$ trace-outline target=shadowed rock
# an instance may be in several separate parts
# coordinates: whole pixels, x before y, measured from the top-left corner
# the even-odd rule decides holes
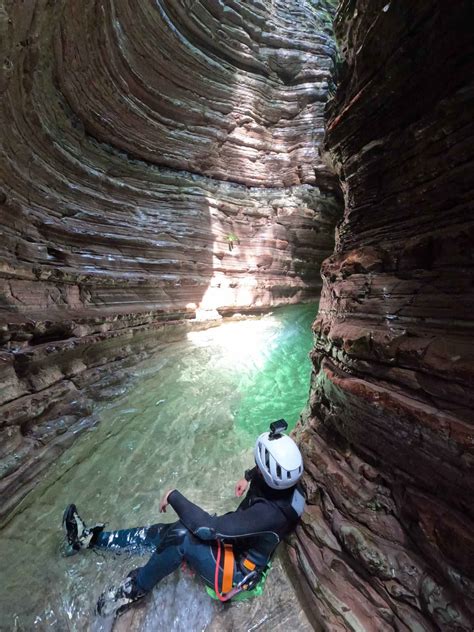
[[[338,228],[335,252],[321,267],[324,281],[318,319],[313,326],[317,341],[312,355],[314,367],[309,414],[300,429],[300,440],[307,459],[307,486],[312,504],[293,544],[292,555],[317,624],[324,630],[472,630],[474,618],[474,522],[473,361],[472,316],[474,304],[472,265],[473,74],[472,3],[462,1],[453,7],[441,2],[403,3],[362,0],[341,3],[335,22],[342,58],[341,83],[329,108],[326,148],[338,172],[345,197],[345,215]]]

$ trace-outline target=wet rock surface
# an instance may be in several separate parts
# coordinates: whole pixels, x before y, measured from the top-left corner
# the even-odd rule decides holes
[[[277,556],[268,577],[263,594],[257,598],[237,603],[222,604],[209,600],[203,584],[198,579],[180,578],[176,584],[171,604],[163,603],[163,591],[156,590],[142,603],[136,605],[117,619],[111,626],[111,632],[144,631],[162,628],[179,630],[190,629],[195,630],[200,629],[206,632],[247,632],[251,630],[283,632],[294,630],[301,632],[310,632],[314,629],[301,606],[296,593],[286,574],[281,559]],[[187,599],[192,589],[202,591],[201,618],[199,625],[199,610],[197,620],[190,620],[186,629],[181,624],[169,619],[167,613],[176,609],[176,605],[182,595],[180,591],[188,589]]]
[[[329,2],[251,2],[90,0],[82,2],[35,0],[29,3],[0,2],[0,223],[0,428],[7,456],[0,463],[1,515],[5,515],[32,486],[44,467],[93,421],[88,400],[105,374],[156,349],[163,337],[163,322],[189,320],[315,299],[321,288],[320,263],[333,249],[334,224],[341,212],[336,180],[318,156],[335,52]]]
[[[335,253],[322,264],[324,282],[319,314],[314,326],[317,341],[312,355],[314,367],[308,416],[299,429],[307,466],[306,483],[311,504],[290,551],[316,624],[323,630],[443,630],[468,632],[474,625],[474,495],[473,360],[472,316],[474,304],[472,175],[474,154],[473,77],[472,3],[461,2],[451,6],[441,2],[403,3],[362,0],[341,3],[335,25],[342,55],[340,85],[329,109],[326,149],[340,177],[345,199],[345,215],[337,230]]]

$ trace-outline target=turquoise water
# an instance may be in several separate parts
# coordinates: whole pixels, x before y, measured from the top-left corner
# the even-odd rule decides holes
[[[221,371],[223,363],[228,368],[230,381],[235,382],[235,388],[229,395],[235,400],[234,417],[234,430],[254,439],[255,434],[267,430],[269,421],[283,417],[289,422],[289,429],[293,428],[307,398],[311,365],[308,354],[312,346],[311,325],[315,317],[317,307],[313,305],[282,307],[260,320],[226,325],[215,335],[212,330],[191,335],[203,345],[209,335],[209,350],[216,346],[216,353],[223,356],[215,359],[217,373]]]
[[[256,436],[267,428],[270,421],[284,416],[292,428],[306,402],[309,387],[310,365],[308,354],[312,345],[311,325],[317,310],[316,304],[281,308],[262,317],[226,323],[205,331],[189,333],[185,341],[166,345],[151,359],[134,370],[130,387],[112,401],[98,405],[101,422],[97,428],[81,436],[70,450],[61,457],[32,497],[32,502],[0,532],[0,557],[2,564],[2,588],[0,595],[0,630],[66,630],[105,629],[93,613],[93,607],[103,587],[117,582],[132,568],[143,562],[126,555],[118,556],[88,552],[66,559],[60,556],[62,511],[68,502],[75,502],[86,521],[107,521],[109,529],[176,520],[172,510],[160,515],[158,509],[161,494],[168,488],[177,488],[209,511],[218,513],[235,508],[234,484],[253,463],[252,449]],[[166,580],[154,593],[162,605],[159,630],[202,630],[212,618],[215,607],[197,584],[184,592],[179,577]],[[149,617],[151,622],[141,629],[156,629],[156,620]],[[181,591],[187,595],[177,604],[173,596]]]

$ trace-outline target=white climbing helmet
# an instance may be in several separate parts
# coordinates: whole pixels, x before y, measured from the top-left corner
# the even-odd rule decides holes
[[[303,473],[303,460],[299,449],[295,442],[288,436],[272,430],[272,432],[265,432],[258,437],[255,448],[255,461],[267,484],[274,489],[286,489],[294,486],[301,477]]]

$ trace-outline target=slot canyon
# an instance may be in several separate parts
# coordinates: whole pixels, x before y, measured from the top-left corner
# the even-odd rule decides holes
[[[223,610],[207,629],[348,632],[470,632],[474,625],[474,536],[473,321],[474,7],[471,1],[315,0],[3,0],[0,5],[0,534],[30,507],[47,474],[62,463],[58,481],[72,468],[61,460],[81,441],[112,421],[98,415],[97,405],[127,388],[138,365],[180,348],[187,336],[206,334],[226,323],[264,323],[249,347],[255,351],[274,310],[319,303],[313,330],[309,399],[292,433],[304,455],[307,504],[300,524],[286,544],[275,584],[285,575],[299,597],[290,603],[304,614],[271,622],[257,615],[254,626]],[[124,614],[113,629],[145,629],[146,607],[134,622]],[[288,360],[287,384],[298,368]],[[35,629],[66,629],[42,622]],[[167,403],[156,395],[156,411]],[[230,349],[237,364],[238,344]]]

